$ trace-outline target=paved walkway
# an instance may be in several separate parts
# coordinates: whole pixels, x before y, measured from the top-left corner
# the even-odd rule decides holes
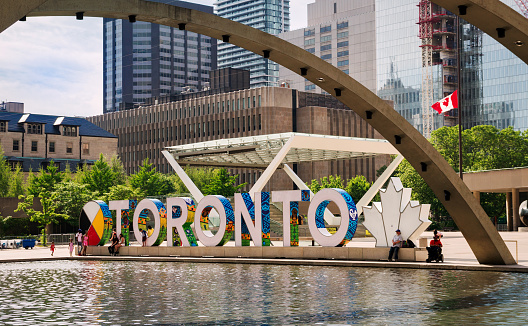
[[[468,244],[460,232],[445,232],[442,240],[444,247],[444,263],[434,264],[427,264],[415,262],[404,262],[392,263],[388,262],[344,261],[309,261],[303,260],[299,261],[274,259],[270,260],[262,259],[198,258],[152,257],[96,257],[92,256],[86,257],[77,257],[74,250],[73,259],[111,259],[128,260],[175,261],[191,261],[224,262],[253,263],[308,264],[322,265],[353,266],[393,267],[414,268],[428,268],[486,270],[528,272],[528,232],[504,232],[500,233],[514,257],[518,256],[518,266],[488,266],[480,265],[471,251]],[[36,247],[32,249],[6,249],[0,250],[0,262],[9,262],[39,260],[69,259],[69,251],[67,245],[57,245],[53,258],[48,247]],[[347,246],[356,247],[375,247],[375,240],[371,238],[356,238]],[[301,241],[300,246],[311,246],[311,241]],[[427,232],[422,235],[432,239],[432,232]],[[282,246],[282,241],[274,241],[274,246]],[[235,242],[229,242],[227,246],[233,246]]]

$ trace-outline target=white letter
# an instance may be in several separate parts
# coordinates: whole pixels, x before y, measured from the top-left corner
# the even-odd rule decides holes
[[[327,188],[319,191],[313,198],[308,211],[308,223],[310,232],[314,240],[322,246],[334,247],[341,243],[347,233],[349,225],[349,209],[346,200],[337,189],[331,188]],[[318,228],[316,221],[318,217],[320,226],[324,226],[324,210],[329,202],[323,203],[326,201],[334,201],[340,210],[341,219],[340,226],[336,233],[332,235],[323,227]],[[325,205],[319,211],[320,214],[315,215],[319,205]]]
[[[234,221],[233,210],[231,205],[225,197],[216,195],[208,195],[201,200],[197,206],[194,220],[195,226],[195,231],[199,241],[205,246],[213,247],[212,246],[222,245],[227,241],[222,241],[227,228],[231,228]],[[219,213],[220,225],[217,232],[214,236],[210,230],[201,230],[200,219],[202,213],[206,213],[208,215],[211,210],[207,211],[207,207],[212,207]]]
[[[176,228],[182,242],[182,246],[189,247],[190,245],[185,232],[183,225],[187,221],[188,217],[188,210],[187,203],[184,198],[176,197],[167,198],[167,246],[173,246],[173,228]],[[172,207],[177,205],[180,209],[181,213],[180,217],[176,218],[173,217]]]
[[[290,247],[290,202],[301,201],[302,197],[301,194],[301,190],[290,190],[286,191],[272,191],[272,202],[283,202],[283,247]]]
[[[119,236],[121,233],[121,228],[122,224],[121,217],[121,211],[124,210],[128,210],[129,208],[129,200],[117,200],[113,201],[109,201],[109,206],[110,210],[115,210],[116,212],[116,225],[117,235]]]
[[[254,193],[255,199],[255,205],[253,202],[249,193],[235,193],[234,197],[235,201],[235,246],[241,246],[242,244],[241,238],[242,228],[242,220],[244,221],[255,246],[262,247],[262,229],[261,204],[261,192]],[[250,212],[251,206],[253,206],[253,217]],[[259,209],[257,213],[257,205]]]
[[[143,199],[137,206],[134,213],[133,223],[134,231],[135,238],[140,242],[141,242],[142,237],[141,233],[139,229],[139,224],[138,222],[139,216],[142,210],[147,209],[151,211],[154,217],[155,222],[154,231],[151,236],[147,238],[146,246],[152,246],[156,241],[158,237],[160,230],[160,216],[158,208],[155,204],[151,199]]]

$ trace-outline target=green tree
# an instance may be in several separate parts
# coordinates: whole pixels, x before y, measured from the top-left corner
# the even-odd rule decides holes
[[[9,197],[14,197],[18,198],[21,195],[25,195],[25,189],[22,171],[21,172],[21,168],[18,164],[14,172],[12,172],[9,189]]]
[[[112,168],[106,161],[102,153],[98,159],[93,166],[88,169],[84,170],[80,178],[80,182],[88,185],[88,189],[93,192],[101,194],[108,192],[109,188],[115,184],[116,179],[116,175],[112,169]]]
[[[76,225],[84,204],[91,200],[93,195],[87,184],[81,184],[71,181],[65,181],[56,185],[55,189],[52,193],[52,195],[57,201],[57,205],[56,210],[57,212],[66,216],[65,220],[70,223]]]
[[[199,189],[203,192],[204,187],[214,178],[215,170],[214,168],[199,167],[195,167],[185,166],[184,169],[186,173],[196,186]],[[174,192],[176,194],[182,194],[190,192],[184,184],[177,174],[170,174],[169,177],[172,181],[175,187]]]
[[[111,157],[110,163],[110,167],[114,175],[114,186],[117,185],[124,185],[127,181],[127,175],[122,162],[118,156],[115,155]]]
[[[0,145],[0,197],[4,197],[8,196],[10,187],[11,170],[6,160],[5,161],[4,153]]]
[[[169,177],[160,173],[156,171],[156,168],[150,163],[148,158],[143,161],[143,163],[138,172],[130,176],[129,181],[131,186],[135,188],[140,190],[142,197],[153,196],[160,196],[169,194],[174,192],[175,188],[173,183]]]
[[[46,226],[52,223],[58,223],[59,219],[68,219],[67,215],[58,213],[56,212],[58,205],[56,195],[49,192],[44,191],[39,194],[42,209],[41,211],[33,209],[33,195],[23,196],[24,195],[19,196],[20,201],[15,212],[22,211],[28,215],[31,222],[35,222],[38,223],[42,231],[42,243],[46,246]]]
[[[500,130],[490,125],[480,125],[463,131],[462,135],[463,167],[463,172],[517,167],[517,166],[528,166],[528,132],[523,133],[516,131],[511,127]],[[440,225],[446,222],[445,217],[449,215],[443,206],[423,180],[406,160],[397,168],[397,173],[405,186],[413,188],[413,199],[426,203],[431,203],[431,210],[434,222]],[[430,140],[433,145],[453,168],[459,172],[458,137],[458,126],[453,127],[443,127],[433,132]],[[481,193],[481,205],[491,218],[498,217],[505,214],[504,194]]]
[[[340,175],[331,175],[328,177],[324,177],[319,180],[315,179],[314,179],[308,184],[307,185],[309,188],[314,194],[318,192],[319,190],[327,188],[336,188],[343,189],[345,188],[344,183]]]
[[[364,195],[369,189],[371,185],[368,181],[365,176],[361,175],[359,175],[349,180],[348,179],[347,185],[344,190],[351,195],[355,203],[359,203],[358,202]]]
[[[238,175],[233,176],[228,173],[227,169],[223,168],[214,171],[213,177],[208,184],[204,185],[203,189],[202,191],[204,195],[221,195],[225,197],[231,197],[236,192],[247,184],[247,183],[236,185],[237,181]]]
[[[40,169],[37,175],[34,175],[31,173],[28,179],[28,187],[27,191],[29,195],[36,196],[43,192],[50,193],[54,190],[55,185],[59,183],[64,179],[64,175],[54,163],[52,160],[45,169]]]
[[[104,194],[103,199],[107,203],[111,200],[120,200],[137,199],[139,202],[143,197],[141,191],[128,185],[117,185],[110,188],[108,192]]]

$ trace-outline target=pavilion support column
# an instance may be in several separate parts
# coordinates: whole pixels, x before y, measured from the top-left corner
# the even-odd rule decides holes
[[[507,192],[506,195],[506,209],[507,225],[507,229],[508,231],[512,231],[513,229],[513,223],[512,204],[512,194],[511,192]]]
[[[473,194],[476,199],[480,202],[480,192],[478,191],[474,191]]]
[[[513,231],[518,231],[518,227],[520,226],[519,205],[520,205],[519,200],[519,189],[512,189],[512,201],[513,225]]]

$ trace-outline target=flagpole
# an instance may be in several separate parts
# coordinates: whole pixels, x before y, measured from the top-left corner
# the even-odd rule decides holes
[[[462,116],[461,83],[462,76],[461,65],[461,49],[462,41],[461,43],[460,21],[458,16],[456,16],[456,25],[457,31],[456,29],[457,53],[457,88],[458,110],[458,124],[459,128],[458,133],[459,143],[458,141],[459,153],[459,174],[461,179],[463,179],[462,143]]]

